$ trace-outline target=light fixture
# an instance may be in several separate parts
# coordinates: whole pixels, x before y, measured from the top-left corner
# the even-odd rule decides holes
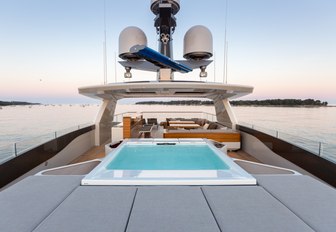
[[[206,66],[202,66],[200,67],[201,71],[199,76],[201,77],[199,78],[206,78],[207,77]]]
[[[124,74],[124,78],[132,78],[131,67],[125,67],[126,72]]]

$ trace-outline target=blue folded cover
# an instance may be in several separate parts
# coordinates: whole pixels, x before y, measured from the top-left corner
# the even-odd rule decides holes
[[[185,65],[179,63],[166,56],[165,56],[158,52],[144,45],[134,45],[130,50],[130,52],[140,57],[145,59],[150,62],[159,67],[166,68],[170,68],[175,71],[178,71],[182,73],[186,73],[191,71],[193,70],[189,67]]]

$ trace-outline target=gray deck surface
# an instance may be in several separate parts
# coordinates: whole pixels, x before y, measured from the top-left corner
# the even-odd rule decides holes
[[[5,190],[0,193],[0,231],[7,231],[101,231],[201,231],[333,231],[336,227],[336,202],[335,189],[306,176],[297,176],[281,175],[279,176],[256,176],[259,185],[255,186],[143,186],[139,187],[103,186],[79,186],[81,176],[38,176],[30,177]]]
[[[159,186],[157,187],[139,187],[134,205],[128,226],[127,231],[138,232],[158,231],[163,232],[169,231],[180,232],[186,231],[201,232],[216,232],[220,231],[203,195],[200,187],[178,186]]]
[[[68,231],[123,231],[127,224],[127,220],[130,214],[131,209],[136,190],[136,188],[128,187],[116,187],[112,189],[106,186],[99,186],[91,188],[86,186],[81,186],[76,189],[47,219],[43,221],[39,227],[35,231],[47,231],[51,232]]]
[[[43,221],[48,215],[54,211],[56,207],[60,204],[71,194],[74,189],[80,185],[81,176],[32,176],[25,179],[0,193],[0,231],[12,232],[19,232],[31,231]]]
[[[299,176],[293,176],[290,178],[286,178],[282,176],[256,176],[257,180],[260,185],[297,215],[315,230],[320,231],[328,231],[332,232],[336,231],[336,192],[334,188],[317,181],[308,176],[301,175]]]
[[[222,230],[223,231],[245,231],[263,231],[296,232],[313,231],[284,205],[277,201],[267,192],[262,188],[258,186],[216,186],[212,187],[203,187],[204,192]]]

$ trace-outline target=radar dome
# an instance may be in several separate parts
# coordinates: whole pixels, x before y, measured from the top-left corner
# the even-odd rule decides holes
[[[212,35],[210,31],[207,27],[199,25],[191,28],[187,31],[184,37],[184,58],[192,60],[198,60],[209,59],[213,54],[213,44]]]
[[[130,52],[130,48],[136,45],[143,45],[147,46],[147,39],[145,34],[141,29],[137,27],[132,26],[126,28],[120,33],[119,38],[119,57],[124,60],[135,61],[141,59]]]

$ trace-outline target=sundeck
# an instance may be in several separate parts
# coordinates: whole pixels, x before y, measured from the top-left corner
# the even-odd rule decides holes
[[[336,227],[336,194],[335,187],[336,165],[288,143],[238,124],[228,100],[251,93],[254,89],[249,86],[202,82],[174,81],[174,71],[183,73],[200,68],[202,78],[206,75],[206,69],[212,55],[211,33],[204,27],[193,27],[186,35],[184,56],[187,60],[175,61],[172,57],[172,34],[176,26],[175,16],[180,8],[180,0],[151,0],[151,10],[156,15],[155,26],[160,35],[159,52],[146,47],[146,37],[139,28],[130,27],[122,31],[119,55],[125,68],[125,77],[130,78],[132,69],[138,69],[157,72],[159,80],[151,82],[137,82],[115,83],[79,88],[79,94],[103,100],[94,126],[83,128],[41,145],[1,165],[0,171],[9,175],[1,175],[1,183],[4,187],[0,194],[0,231],[333,231]],[[138,98],[201,98],[213,100],[215,115],[199,112],[126,112],[115,116],[115,109],[119,99]],[[200,43],[190,43],[190,38],[199,34]]]

